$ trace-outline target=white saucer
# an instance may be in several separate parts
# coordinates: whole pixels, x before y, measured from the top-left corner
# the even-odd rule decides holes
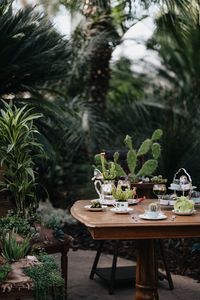
[[[142,219],[149,220],[163,220],[167,218],[167,216],[163,214],[159,214],[156,218],[149,217],[149,216],[145,214],[142,214],[138,216]]]
[[[172,210],[172,212],[178,215],[183,216],[191,215],[196,213],[196,210],[191,211],[187,212],[178,212],[174,210]]]
[[[83,207],[85,208],[85,209],[89,211],[102,211],[106,209],[108,207],[103,205],[101,206],[103,207],[96,208],[92,208],[91,205],[87,205]]]
[[[103,205],[109,206],[113,206],[113,205],[115,201],[114,199],[105,200],[101,200],[100,198],[91,200],[91,201],[95,200],[93,201],[98,201]]]
[[[111,208],[110,210],[115,213],[120,214],[126,214],[134,210],[132,209],[134,208],[129,208],[125,210],[120,210],[117,208]]]
[[[137,204],[139,201],[138,199],[128,199],[128,204],[131,205]]]

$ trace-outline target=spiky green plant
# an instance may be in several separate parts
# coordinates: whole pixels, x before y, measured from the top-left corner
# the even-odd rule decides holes
[[[153,174],[153,173],[156,169],[158,165],[158,159],[160,155],[161,151],[161,147],[159,143],[157,141],[161,139],[162,135],[163,134],[161,129],[158,129],[153,132],[151,139],[147,139],[144,141],[142,143],[138,150],[135,150],[133,147],[132,138],[128,135],[126,136],[125,141],[124,141],[129,150],[128,149],[127,158],[127,162],[130,173],[130,177],[132,181],[137,181],[138,177],[149,176]],[[150,159],[146,160],[140,169],[138,169],[139,165],[138,159],[139,160],[142,156],[142,158],[149,154],[149,155],[152,155],[152,159]]]
[[[22,108],[18,108],[14,105],[12,103],[8,104],[4,102],[4,109],[1,109],[0,124],[0,163],[3,170],[3,176],[0,180],[0,186],[2,187],[2,191],[5,190],[9,193],[9,196],[14,203],[16,212],[24,217],[28,217],[33,211],[35,211],[38,205],[38,200],[36,194],[36,177],[37,173],[35,170],[35,159],[39,157],[43,154],[43,149],[40,143],[38,143],[36,137],[39,133],[33,122],[36,119],[41,118],[42,115],[34,113],[31,108],[27,110],[26,105]]]
[[[23,241],[17,242],[16,237],[16,232],[14,228],[12,231],[7,232],[7,233],[2,239],[2,254],[5,259],[10,262],[13,261],[17,261],[22,258],[23,258],[29,253],[30,249],[30,247],[31,235],[28,235]]]
[[[133,191],[129,188],[128,188],[124,190],[123,190],[121,186],[117,186],[116,188],[113,188],[112,194],[115,200],[119,201],[120,202],[127,201],[127,200],[132,198],[133,194]]]

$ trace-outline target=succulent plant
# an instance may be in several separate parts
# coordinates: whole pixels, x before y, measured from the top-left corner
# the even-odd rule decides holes
[[[13,230],[8,232],[2,240],[2,254],[4,258],[8,261],[17,261],[22,258],[23,258],[27,255],[30,250],[30,244],[31,236],[29,235],[22,241],[21,242],[17,242],[16,237],[16,233],[14,229]]]
[[[132,198],[133,194],[133,190],[129,189],[131,188],[126,188],[124,191],[121,186],[117,186],[117,188],[115,187],[113,188],[112,193],[113,196],[115,200],[120,201],[126,201],[131,198]]]
[[[187,197],[183,196],[179,197],[178,197],[174,205],[174,207],[175,211],[180,212],[182,212],[193,211],[194,207],[194,202]]]
[[[139,177],[143,177],[152,175],[156,169],[158,165],[158,159],[160,155],[161,151],[161,147],[158,142],[161,138],[163,133],[161,129],[158,129],[153,132],[152,137],[147,139],[143,141],[138,150],[134,149],[132,139],[128,134],[124,141],[126,146],[128,147],[127,158],[126,158],[129,171],[129,177],[132,182],[137,182]],[[105,153],[100,153],[95,156],[95,164],[96,164],[95,168],[100,170],[104,179],[114,179],[118,177],[127,177],[127,175],[120,164],[118,163],[120,155],[119,152],[115,152],[113,156],[113,161],[107,161],[105,157]],[[139,165],[140,165],[139,161],[146,155],[151,156],[151,158],[144,162],[144,163],[140,169],[138,169]]]
[[[162,175],[157,175],[159,176],[154,176],[151,178],[151,182],[154,183],[166,183],[167,181],[167,179],[163,178]]]
[[[161,151],[161,147],[159,143],[158,142],[162,136],[163,133],[161,129],[158,129],[153,132],[151,139],[147,139],[144,141],[142,143],[138,150],[138,151],[133,148],[133,144],[132,139],[129,135],[127,135],[124,141],[129,150],[128,149],[127,158],[127,163],[130,173],[130,179],[134,182],[136,182],[139,176],[140,177],[149,176],[153,174],[153,173],[156,169],[158,165],[158,159],[160,155]],[[145,161],[141,168],[139,170],[137,169],[139,165],[138,160],[142,157],[143,157],[148,154],[152,156],[152,158]]]
[[[150,212],[156,212],[160,209],[159,208],[158,204],[154,202],[155,203],[150,203],[148,207]]]

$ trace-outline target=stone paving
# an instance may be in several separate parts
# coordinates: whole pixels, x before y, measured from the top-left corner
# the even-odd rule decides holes
[[[134,287],[124,287],[116,286],[114,295],[109,295],[107,288],[100,278],[96,277],[94,280],[90,280],[89,277],[91,266],[94,259],[95,253],[94,251],[87,251],[79,250],[75,252],[70,250],[69,255],[68,278],[68,300],[83,300],[81,299],[90,300],[133,300],[134,298],[135,291]],[[163,281],[159,282],[159,295],[160,300],[200,300],[200,284],[193,280],[189,278],[181,276],[173,275],[173,280],[175,288],[173,291],[169,290],[167,281]],[[107,267],[111,265],[111,256],[103,254],[100,262],[102,266],[107,266]],[[133,262],[123,259],[119,259],[118,265],[133,265]]]

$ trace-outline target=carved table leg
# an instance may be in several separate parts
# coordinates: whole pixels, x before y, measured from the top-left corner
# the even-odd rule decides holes
[[[157,290],[157,278],[158,274],[157,269],[157,265],[155,241],[153,240],[139,240],[137,245],[138,249],[137,257],[136,278],[136,295],[135,299],[138,300],[158,300],[159,298]]]
[[[67,299],[67,287],[68,271],[68,255],[67,257],[68,251],[65,251],[65,250],[61,252],[61,264],[62,276],[64,280],[65,295],[65,299]]]

